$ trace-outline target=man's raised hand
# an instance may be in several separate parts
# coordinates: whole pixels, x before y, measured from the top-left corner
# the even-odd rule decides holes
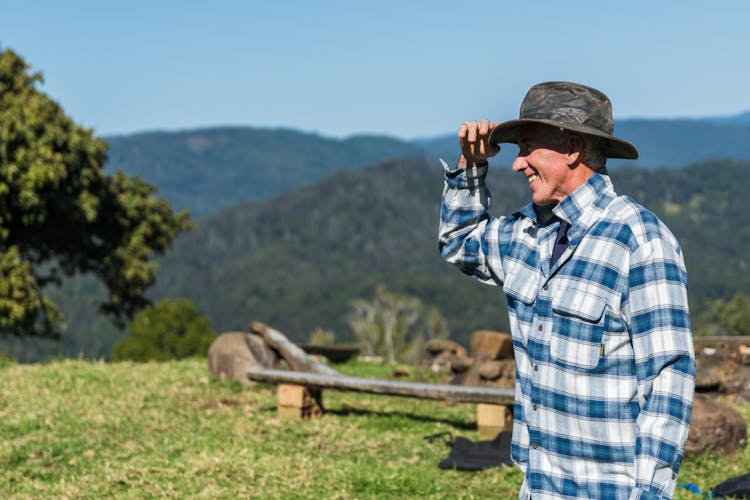
[[[487,159],[495,155],[500,151],[500,147],[489,142],[489,136],[492,129],[500,124],[499,122],[491,123],[486,120],[464,122],[459,128],[458,137],[462,153],[458,163],[458,168],[465,168],[468,166],[485,163]]]

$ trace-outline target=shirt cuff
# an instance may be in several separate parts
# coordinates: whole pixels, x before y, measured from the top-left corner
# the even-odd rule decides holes
[[[452,169],[443,159],[440,159],[443,169],[445,175],[445,179],[448,185],[453,188],[475,188],[484,185],[485,178],[488,168],[487,164],[479,166],[474,165],[463,169],[459,168]]]

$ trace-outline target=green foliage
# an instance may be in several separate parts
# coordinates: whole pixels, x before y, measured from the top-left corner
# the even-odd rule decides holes
[[[116,167],[158,185],[162,195],[177,207],[187,209],[195,216],[202,216],[241,202],[256,201],[309,185],[341,171],[356,169],[392,158],[420,154],[419,147],[394,138],[375,136],[356,136],[343,139],[334,139],[287,129],[264,129],[248,127],[220,127],[176,132],[151,132],[108,138],[110,146],[108,166]]]
[[[308,343],[314,345],[333,345],[335,341],[335,335],[332,331],[321,328],[316,328],[311,332]]]
[[[8,367],[13,366],[14,362],[10,357],[2,353],[0,353],[0,369],[3,369]]]
[[[129,327],[131,336],[117,343],[112,351],[112,361],[130,360],[143,362],[148,361],[164,361],[195,356],[205,356],[215,336],[208,318],[199,314],[192,302],[185,299],[162,300],[152,306],[148,306],[136,314]]]
[[[701,333],[705,335],[738,336],[750,336],[750,296],[743,293],[737,293],[730,301],[719,300],[713,301],[701,319]]]
[[[416,362],[422,354],[425,338],[432,338],[435,334],[447,336],[447,332],[443,331],[445,325],[437,308],[426,308],[418,298],[406,295],[389,292],[385,286],[377,286],[373,300],[358,299],[352,302],[352,311],[348,318],[349,324],[365,354],[382,356],[388,363],[403,362]]]
[[[308,340],[310,329],[317,326],[337,333],[337,342],[352,342],[353,335],[346,321],[354,297],[371,297],[378,284],[386,284],[391,292],[413,296],[440,309],[453,339],[466,344],[473,329],[508,331],[505,299],[500,288],[480,285],[444,262],[437,249],[437,229],[442,182],[440,168],[420,158],[394,160],[360,170],[337,174],[336,178],[259,203],[234,206],[202,221],[200,228],[177,239],[174,251],[159,262],[158,278],[150,298],[188,297],[210,318],[217,331],[244,329],[249,320],[263,320],[299,342]],[[622,168],[611,172],[617,193],[630,195],[652,210],[668,224],[681,243],[689,275],[689,299],[694,318],[715,299],[729,300],[736,292],[750,293],[750,263],[746,249],[750,228],[743,219],[745,195],[750,189],[750,163],[718,160],[675,170],[648,171]],[[39,359],[40,354],[97,357],[108,355],[119,333],[95,318],[88,305],[105,292],[91,280],[74,279],[50,294],[64,309],[71,331],[53,351],[29,344],[0,344],[0,348],[19,361]],[[488,180],[493,196],[493,214],[511,213],[530,199],[524,178],[504,168],[491,169]]]
[[[21,335],[55,336],[63,325],[58,307],[42,293],[42,288],[47,284],[60,282],[62,277],[82,273],[94,274],[108,289],[109,295],[101,305],[101,311],[121,321],[146,303],[144,292],[155,280],[156,264],[149,259],[167,250],[176,236],[190,226],[187,213],[174,214],[167,202],[154,196],[156,188],[135,177],[129,177],[120,172],[108,177],[103,170],[107,148],[106,143],[72,121],[58,104],[36,88],[42,81],[41,73],[32,73],[23,59],[11,50],[0,51],[0,269],[0,332]]]

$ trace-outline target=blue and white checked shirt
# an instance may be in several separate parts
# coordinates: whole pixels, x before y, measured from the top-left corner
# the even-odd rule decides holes
[[[484,183],[487,166],[452,170],[443,162],[446,178],[441,210],[440,247],[444,258],[483,283],[501,286],[507,298],[516,365],[516,378],[512,458],[525,475],[519,498],[671,498],[688,433],[694,387],[695,366],[686,289],[687,277],[679,244],[665,225],[654,215],[629,197],[617,196],[608,175],[597,173],[554,208],[536,208],[531,203],[512,215],[497,218],[487,215],[491,197]],[[569,246],[556,263],[550,267],[550,258],[560,218],[570,223]]]

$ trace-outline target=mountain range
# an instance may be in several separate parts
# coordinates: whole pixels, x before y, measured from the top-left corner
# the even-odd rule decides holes
[[[289,333],[295,340],[305,340],[312,329],[321,327],[333,330],[342,341],[352,336],[345,322],[352,298],[367,297],[378,284],[419,297],[427,304],[441,308],[456,339],[462,340],[475,328],[507,329],[502,295],[490,287],[480,287],[445,264],[437,254],[436,235],[441,183],[437,157],[453,158],[457,153],[455,135],[411,141],[367,135],[338,140],[292,130],[228,127],[175,132],[153,132],[110,138],[109,172],[118,167],[158,185],[160,193],[177,208],[190,210],[198,220],[198,230],[179,238],[172,253],[161,259],[157,282],[151,298],[189,297],[210,317],[216,330],[242,329],[251,318],[266,321]],[[688,120],[625,120],[618,122],[617,134],[638,144],[643,158],[630,167],[613,162],[610,169],[619,192],[631,194],[662,216],[682,241],[691,278],[690,296],[695,311],[699,313],[710,300],[750,290],[745,245],[750,239],[750,228],[740,219],[748,186],[748,163],[731,159],[706,161],[686,167],[692,160],[718,156],[747,158],[750,135],[750,113],[735,116]],[[61,305],[70,328],[57,345],[33,339],[0,339],[0,349],[21,360],[32,361],[52,356],[108,357],[114,343],[125,334],[94,313],[105,292],[92,278],[78,277],[68,280],[61,289],[49,288],[48,293]],[[493,163],[489,179],[494,194],[496,214],[512,211],[527,200],[527,188],[522,178],[507,169],[515,147],[509,145]],[[664,163],[670,168],[645,168],[648,157],[653,165]]]
[[[266,129],[250,127],[220,127],[172,132],[149,132],[107,138],[110,146],[107,170],[121,169],[127,174],[136,175],[158,186],[160,195],[170,201],[175,208],[188,210],[198,218],[238,203],[259,200],[307,186],[341,171],[352,170],[390,159],[407,156],[422,156],[435,163],[440,157],[452,164],[459,154],[455,133],[409,141],[392,137],[360,136],[338,139],[287,129]],[[633,119],[617,121],[616,135],[635,143],[641,155],[638,161],[610,160],[610,169],[632,164],[645,168],[677,168],[697,162],[719,157],[727,157],[750,160],[750,112],[735,116],[677,120]],[[510,165],[518,150],[515,145],[504,145],[500,154],[492,161],[492,165]]]
[[[353,299],[370,297],[377,286],[384,283],[390,290],[417,296],[427,305],[441,309],[453,338],[465,342],[474,328],[508,329],[504,297],[499,289],[478,284],[445,263],[438,254],[436,237],[442,184],[439,167],[419,156],[386,161],[369,167],[337,173],[313,185],[256,202],[238,204],[201,219],[196,230],[179,238],[172,252],[159,262],[158,281],[151,294],[153,299],[185,297],[194,301],[202,312],[209,316],[216,331],[245,329],[248,321],[262,320],[287,333],[294,341],[305,341],[316,326],[333,331],[340,342],[353,338],[346,321]],[[715,160],[677,169],[649,170],[627,167],[611,171],[617,192],[631,195],[658,214],[670,226],[682,244],[690,277],[689,297],[696,319],[711,299],[728,298],[738,291],[750,292],[750,276],[746,246],[750,238],[750,227],[743,222],[745,193],[750,189],[749,163],[735,160]],[[76,278],[52,293],[66,314],[70,328],[58,347],[27,339],[17,344],[0,343],[0,349],[22,360],[32,360],[49,355],[107,357],[115,341],[124,335],[95,314],[94,301],[103,296],[103,289],[90,279]],[[487,181],[493,194],[494,214],[512,212],[529,200],[526,180],[508,169],[492,167]]]

